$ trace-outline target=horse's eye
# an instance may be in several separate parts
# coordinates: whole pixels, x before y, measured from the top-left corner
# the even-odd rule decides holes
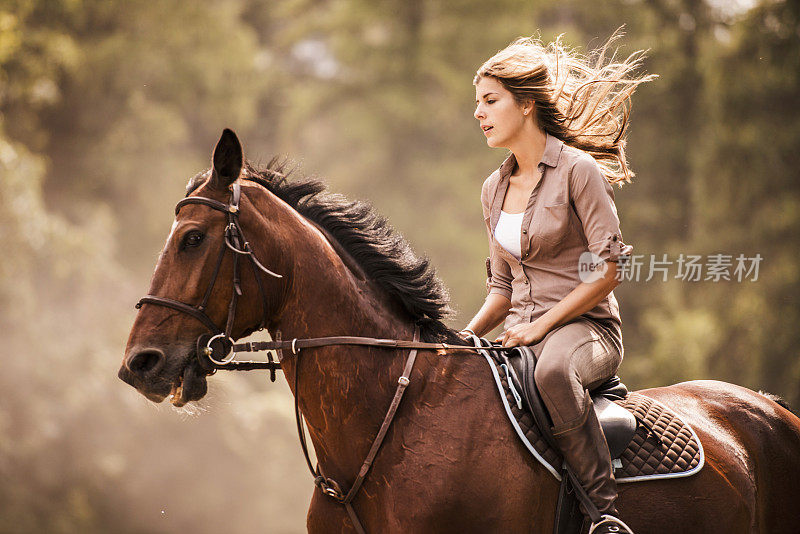
[[[199,231],[191,231],[185,235],[183,242],[183,248],[199,246],[203,239],[205,235]]]

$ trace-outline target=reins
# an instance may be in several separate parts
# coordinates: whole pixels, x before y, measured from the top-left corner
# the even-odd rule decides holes
[[[413,341],[352,336],[335,336],[331,337],[307,338],[296,338],[289,340],[276,339],[275,341],[234,343],[232,347],[232,353],[275,351],[290,350],[294,355],[302,349],[336,345],[366,346],[393,349],[416,349],[445,351],[460,350],[472,350],[478,352],[479,348],[469,345],[454,345],[446,343]],[[229,370],[233,371],[248,370],[280,370],[280,357],[277,362],[272,360],[270,355],[270,361],[245,361],[230,359],[223,363],[214,363],[209,360],[216,370]]]
[[[197,196],[187,197],[178,202],[175,209],[176,216],[183,205],[201,204],[226,214],[228,221],[224,235],[224,243],[219,252],[210,283],[199,305],[191,305],[171,298],[149,295],[143,296],[135,306],[138,310],[145,304],[167,307],[189,315],[205,325],[212,334],[202,334],[197,340],[196,360],[206,374],[213,374],[218,370],[242,371],[253,370],[269,370],[271,382],[276,380],[276,371],[282,370],[283,350],[290,350],[296,358],[294,378],[294,405],[298,434],[306,462],[315,484],[327,496],[344,506],[357,532],[366,533],[352,505],[377,455],[408,386],[419,349],[443,351],[462,350],[482,351],[485,347],[420,341],[420,328],[415,324],[413,341],[352,336],[340,336],[282,340],[280,331],[276,331],[274,341],[234,343],[232,333],[238,299],[242,294],[238,261],[240,256],[246,256],[250,261],[262,301],[263,315],[258,330],[263,330],[268,320],[268,310],[265,291],[258,271],[282,279],[282,275],[272,272],[257,260],[244,236],[238,219],[241,191],[238,182],[230,185],[231,199],[228,205],[213,199]],[[365,346],[410,351],[402,374],[398,379],[394,396],[376,436],[351,488],[345,493],[336,481],[326,476],[319,465],[313,467],[305,434],[305,423],[300,407],[299,380],[300,350],[335,345]],[[206,309],[227,250],[233,251],[233,288],[224,330],[219,328],[207,314]],[[277,351],[278,361],[273,360],[272,352],[268,352],[268,361],[235,361],[237,352]]]

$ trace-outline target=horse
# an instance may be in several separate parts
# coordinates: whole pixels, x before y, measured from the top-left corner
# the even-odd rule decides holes
[[[232,341],[262,328],[284,339],[347,335],[412,340],[417,330],[422,342],[464,344],[442,321],[448,312],[447,293],[427,259],[415,256],[407,243],[369,205],[329,193],[319,180],[292,177],[276,159],[260,170],[246,161],[237,135],[226,128],[214,149],[211,168],[192,177],[152,277],[149,295],[201,311],[193,312],[144,299],[130,332],[119,377],[155,403],[170,397],[178,406],[205,396],[209,371],[198,364],[198,339],[211,329]],[[552,533],[558,490],[557,480],[524,449],[504,414],[486,360],[466,350],[419,350],[404,397],[351,506],[361,524],[360,528],[324,483],[316,486],[307,513],[308,532],[463,532]],[[735,385],[714,381],[693,381],[638,392],[670,407],[697,431],[707,456],[703,469],[691,477],[620,485],[617,508],[636,533],[699,532],[711,534],[800,532],[800,418],[770,397]],[[280,365],[307,424],[323,480],[337,480],[343,492],[354,485],[402,375],[410,351],[401,348],[330,345],[285,352]],[[237,261],[249,252],[253,269],[237,268]],[[231,244],[231,217],[242,233]],[[232,190],[241,195],[232,209]],[[219,252],[235,247],[239,254]]]

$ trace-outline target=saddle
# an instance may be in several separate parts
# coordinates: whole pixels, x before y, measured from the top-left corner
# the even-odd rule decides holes
[[[704,451],[697,434],[671,409],[652,398],[637,392],[630,393],[616,376],[589,392],[610,453],[617,483],[626,483],[692,476],[700,471],[704,464]],[[489,365],[507,417],[524,446],[560,483],[560,487],[553,534],[577,534],[585,530],[584,518],[579,508],[579,499],[591,513],[596,510],[562,459],[552,434],[552,422],[534,381],[535,355],[529,347],[517,347],[511,350],[494,346],[487,340],[474,337],[473,341]]]
[[[637,423],[632,413],[612,401],[623,400],[628,394],[628,390],[618,376],[614,376],[594,389],[590,391],[594,409],[601,426],[612,460],[616,460],[625,450],[635,435]],[[499,354],[503,362],[500,367],[506,372],[510,390],[515,388],[519,397],[517,401],[530,411],[544,439],[550,447],[557,451],[558,449],[552,434],[552,421],[538,391],[534,378],[536,358],[531,347],[518,347],[511,351]],[[584,525],[584,519],[579,507],[579,502],[583,502],[587,509],[596,509],[574,479],[570,477],[569,467],[563,463],[554,528],[554,534],[568,534],[580,532]]]
[[[633,414],[613,401],[626,399],[628,392],[627,387],[623,384],[618,376],[614,376],[594,389],[590,393],[596,414],[602,428],[612,459],[617,459],[625,450],[635,435],[637,423]],[[554,447],[554,442],[546,437],[552,435],[547,431],[552,427],[552,423],[540,396],[534,380],[534,373],[536,358],[531,347],[517,347],[512,351],[500,354],[513,386],[520,395],[523,406],[529,410],[546,435],[545,439]]]

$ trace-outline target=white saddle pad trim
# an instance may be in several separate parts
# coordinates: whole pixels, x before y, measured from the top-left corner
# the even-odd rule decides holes
[[[486,360],[488,364],[493,376],[500,395],[501,400],[508,417],[517,434],[531,454],[559,481],[561,480],[560,473],[542,457],[529,441],[520,427],[513,414],[511,408],[505,395],[499,375],[494,364],[494,360],[484,351],[480,351]]]

